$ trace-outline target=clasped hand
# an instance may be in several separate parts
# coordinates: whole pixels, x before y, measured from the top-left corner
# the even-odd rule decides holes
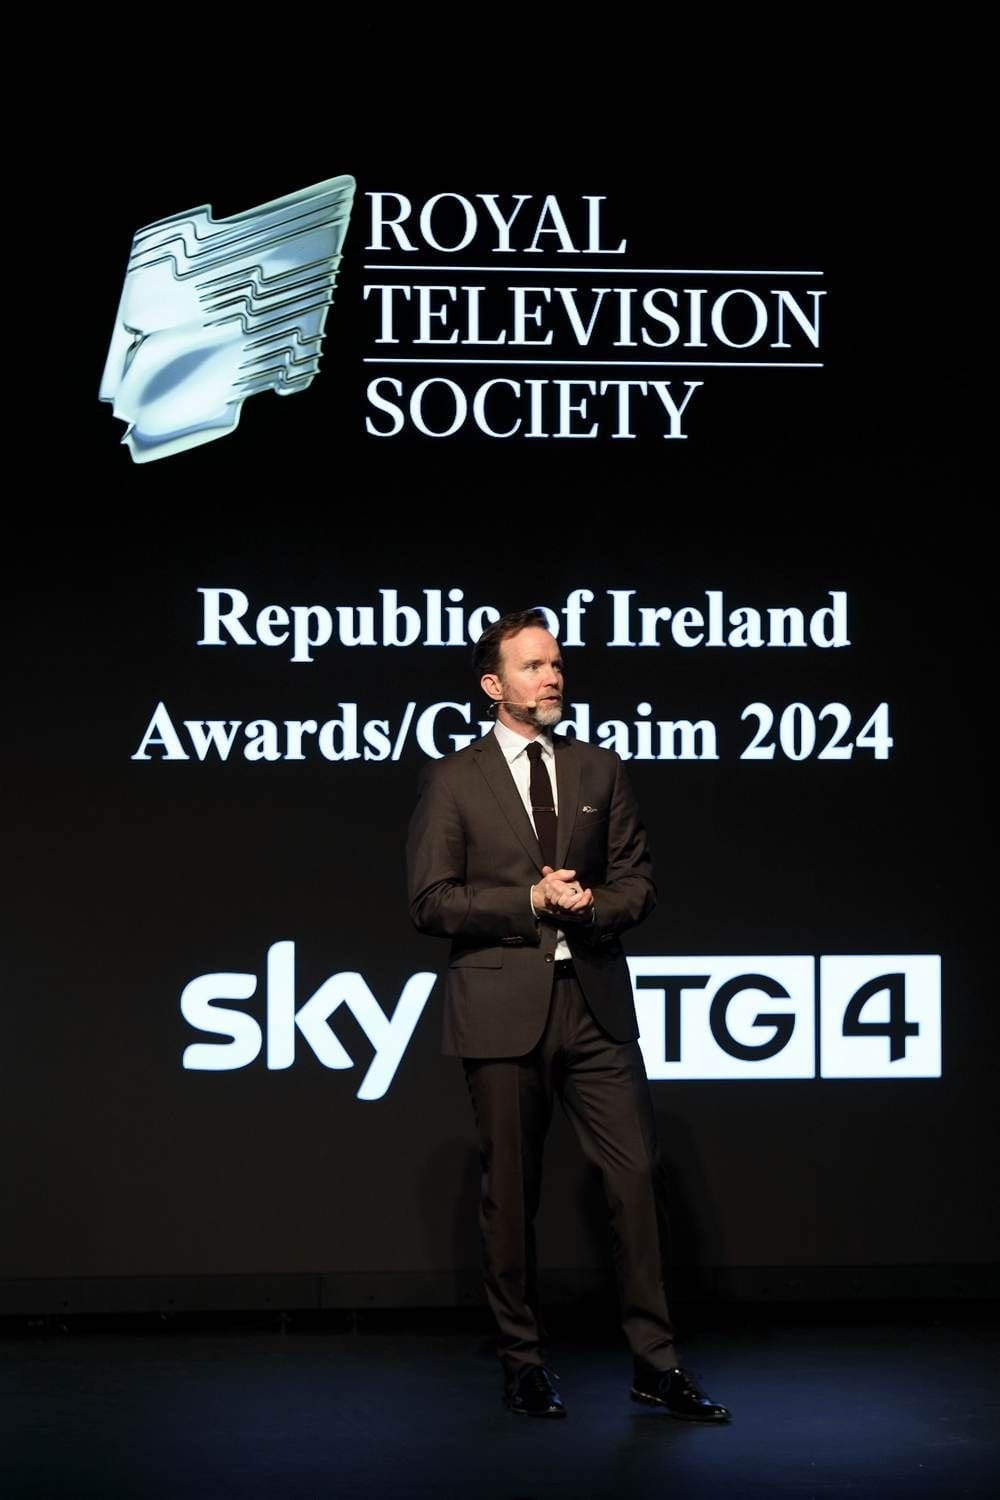
[[[543,879],[532,887],[532,899],[536,912],[572,921],[590,921],[593,898],[590,888],[582,888],[575,877],[576,871],[569,869],[554,870],[546,864],[543,868]]]

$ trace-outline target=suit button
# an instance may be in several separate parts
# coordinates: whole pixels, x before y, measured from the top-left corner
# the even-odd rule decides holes
[[[547,954],[545,958],[546,963],[553,963],[553,955]]]

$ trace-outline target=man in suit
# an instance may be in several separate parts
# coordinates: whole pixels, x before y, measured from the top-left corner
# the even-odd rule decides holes
[[[479,1214],[486,1292],[497,1326],[507,1406],[518,1414],[557,1417],[567,1414],[543,1355],[534,1235],[544,1144],[557,1093],[589,1160],[600,1171],[609,1208],[624,1331],[634,1359],[632,1397],[693,1420],[726,1421],[730,1413],[699,1390],[679,1359],[664,1290],[663,1264],[667,1241],[662,1172],[621,933],[646,918],[656,901],[647,839],[622,762],[617,754],[550,732],[563,716],[563,662],[542,613],[531,610],[505,616],[482,633],[474,657],[483,690],[496,710],[496,728],[476,743],[427,766],[407,839],[410,914],[419,931],[452,939],[444,1001],[443,1052],[462,1059],[480,1138],[482,1191]]]

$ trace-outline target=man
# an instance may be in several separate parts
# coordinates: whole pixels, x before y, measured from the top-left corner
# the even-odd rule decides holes
[[[501,618],[483,633],[473,654],[482,688],[496,712],[496,729],[478,742],[427,767],[409,830],[407,857],[411,917],[419,931],[452,939],[444,1002],[443,1053],[462,1058],[480,1138],[483,1187],[479,1214],[486,1292],[498,1329],[498,1353],[505,1370],[505,1404],[517,1414],[562,1418],[567,1412],[542,1354],[534,1233],[544,1144],[556,1092],[588,1159],[601,1173],[610,1214],[624,1330],[634,1358],[632,1397],[694,1420],[726,1421],[730,1412],[700,1391],[680,1364],[662,1282],[666,1229],[660,1160],[621,933],[649,915],[656,897],[647,842],[623,765],[616,754],[550,732],[563,716],[563,665],[558,647],[540,611],[528,610]]]

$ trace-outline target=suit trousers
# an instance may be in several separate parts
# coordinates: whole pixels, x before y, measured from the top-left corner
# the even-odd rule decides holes
[[[497,1351],[508,1375],[528,1364],[544,1364],[534,1225],[540,1199],[543,1151],[556,1093],[577,1135],[586,1158],[600,1173],[608,1207],[623,1329],[635,1361],[662,1370],[680,1364],[663,1281],[669,1241],[664,1184],[648,1083],[638,1042],[617,1043],[596,1023],[574,976],[555,977],[546,1025],[537,1046],[527,1055],[512,1058],[462,1059],[479,1135],[482,1173],[479,1224],[486,1294],[498,1329]]]

